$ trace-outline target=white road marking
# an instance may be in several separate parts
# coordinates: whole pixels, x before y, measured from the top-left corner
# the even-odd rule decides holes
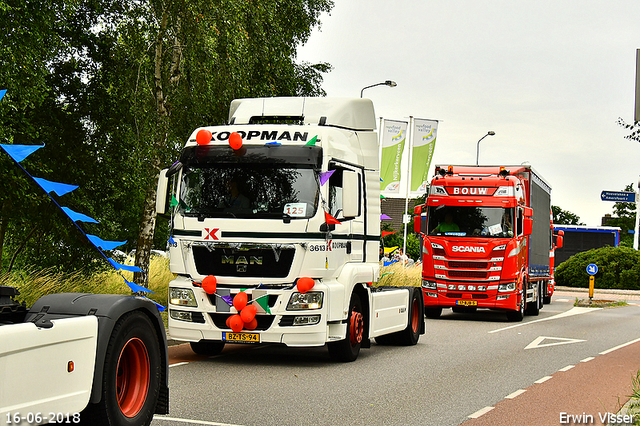
[[[583,362],[581,363],[587,362],[591,360],[595,359],[595,357],[588,357],[584,359],[579,362]]]
[[[555,337],[540,336],[535,339],[530,344],[525,347],[525,349],[530,349],[544,347],[560,345],[574,343],[583,342],[586,340]],[[545,340],[556,341],[551,343],[543,343]]]
[[[545,376],[538,380],[533,383],[539,384],[543,383],[547,381],[553,377],[551,376]]]
[[[637,342],[640,341],[640,338],[639,338],[623,344],[622,344],[607,350],[599,353],[601,354],[599,355],[604,355],[611,352]]]
[[[573,366],[575,365],[569,365],[559,370],[560,371],[566,372],[567,371],[575,367]]]
[[[573,308],[565,312],[549,317],[527,322],[522,322],[517,324],[502,328],[494,330],[487,332],[490,334],[515,328],[544,321],[553,320],[586,313],[591,312],[598,311],[604,308],[591,308],[577,307],[573,307]]]
[[[486,407],[468,416],[470,418],[475,419],[480,417],[485,414],[494,409],[494,407],[488,406],[490,407]]]
[[[180,363],[170,364],[169,367],[171,367],[180,366],[189,364],[189,362],[178,362]]]
[[[524,389],[520,389],[505,397],[505,399],[513,399],[527,391]]]
[[[242,426],[240,425],[236,425],[232,424],[222,423],[206,421],[187,419],[178,418],[161,416],[158,415],[154,415],[153,420],[161,420],[177,422],[192,424],[200,425],[215,426]]]

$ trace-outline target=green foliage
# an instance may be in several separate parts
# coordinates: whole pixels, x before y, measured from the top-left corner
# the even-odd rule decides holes
[[[573,213],[565,210],[557,206],[552,206],[553,218],[553,223],[557,225],[563,224],[564,225],[583,225],[585,224],[580,222],[580,217]]]
[[[594,249],[574,255],[557,267],[555,271],[555,278],[557,285],[573,287],[589,287],[589,276],[586,271],[586,266],[592,263],[598,265],[598,272],[595,276],[595,288],[616,289],[626,289],[635,290],[640,289],[640,253],[632,248],[622,246],[617,248],[609,247]]]
[[[98,225],[81,224],[84,230],[108,240],[127,240],[124,252],[134,248],[141,230],[149,223],[149,200],[153,200],[158,167],[173,163],[186,139],[197,126],[224,124],[231,99],[242,97],[265,96],[325,95],[320,86],[323,74],[332,68],[327,64],[296,63],[296,48],[308,39],[322,12],[328,12],[334,4],[331,0],[238,1],[126,0],[1,0],[0,5],[0,89],[9,89],[0,106],[0,143],[47,145],[22,163],[32,175],[55,181],[80,185],[79,189],[61,198],[60,203],[100,221]],[[100,255],[71,223],[6,155],[0,151],[0,168],[3,172],[3,190],[0,194],[0,272],[35,266],[60,270],[74,270],[100,263]],[[164,250],[168,234],[166,221],[159,223],[154,241],[155,247]]]
[[[407,256],[415,260],[419,260],[421,251],[419,238],[417,234],[413,232],[412,224],[409,224],[410,229],[408,229],[406,248],[406,252]],[[404,228],[402,228],[394,234],[388,235],[382,239],[381,246],[386,247],[396,247],[402,248],[404,244]],[[382,231],[394,231],[390,223],[382,223],[381,228]]]

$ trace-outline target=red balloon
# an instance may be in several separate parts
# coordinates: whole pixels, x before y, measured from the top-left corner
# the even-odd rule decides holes
[[[251,304],[252,305],[247,305],[240,313],[240,315],[244,323],[250,323],[255,317],[257,312],[257,308],[255,305]]]
[[[240,292],[234,297],[233,301],[233,305],[236,309],[239,312],[243,310],[247,304],[248,298],[246,293],[244,292]]]
[[[244,328],[247,330],[255,330],[257,327],[257,320],[255,317],[251,322],[247,323],[245,323]]]
[[[297,288],[300,293],[305,293],[312,289],[314,287],[315,283],[315,282],[312,278],[308,277],[303,277],[298,279],[297,284]]]
[[[229,143],[230,147],[234,150],[238,150],[242,147],[243,143],[242,138],[240,134],[236,132],[232,132],[229,137]]]
[[[229,317],[229,325],[232,331],[238,333],[236,332],[240,332],[244,328],[244,323],[241,318],[240,315],[236,314]]]
[[[212,138],[212,135],[210,131],[206,129],[200,129],[196,135],[196,141],[198,145],[206,145],[210,143]]]
[[[216,289],[217,280],[215,276],[211,275],[209,275],[202,280],[202,284],[201,285],[204,290],[207,294],[211,294],[215,293]]]
[[[229,316],[228,318],[227,316],[226,323],[225,321],[227,327],[230,328],[231,328],[230,322],[231,316]]]

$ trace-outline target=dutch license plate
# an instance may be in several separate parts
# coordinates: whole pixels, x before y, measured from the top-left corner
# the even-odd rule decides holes
[[[223,332],[222,339],[227,342],[234,343],[260,343],[260,335],[257,333],[235,333]]]
[[[477,301],[473,300],[457,300],[456,303],[456,305],[461,306],[477,306]]]

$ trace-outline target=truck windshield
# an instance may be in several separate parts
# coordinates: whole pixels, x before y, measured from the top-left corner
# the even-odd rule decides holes
[[[485,238],[496,237],[505,238],[514,236],[513,215],[514,208],[486,207],[476,206],[470,207],[432,206],[428,208],[428,231],[430,235],[444,235]]]
[[[205,167],[185,166],[183,170],[178,211],[185,216],[208,217],[279,218],[311,218],[317,210],[318,191],[318,183],[314,170],[307,166],[296,167],[290,164],[278,166],[274,164],[244,164],[240,167],[228,164],[218,164]]]

